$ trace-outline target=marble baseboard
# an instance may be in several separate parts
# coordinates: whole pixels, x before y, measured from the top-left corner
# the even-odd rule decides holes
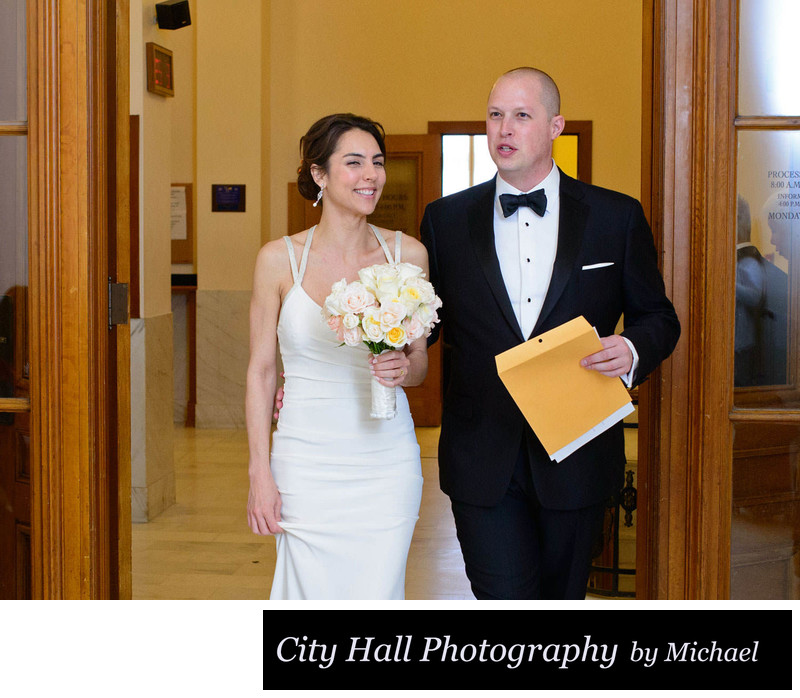
[[[173,422],[176,424],[185,425],[187,420],[188,408],[186,402],[175,400],[173,403]]]
[[[165,474],[167,475],[144,488],[132,487],[132,523],[145,523],[153,519],[173,505],[176,501],[175,471]]]
[[[174,368],[173,383],[174,387],[173,408],[173,423],[185,424],[186,419],[187,407],[189,400],[189,364],[187,326],[187,295],[182,293],[173,293],[172,298],[173,330],[173,364]]]
[[[207,404],[198,404],[196,408],[195,419],[195,426],[198,428],[217,429],[246,429],[245,409],[243,401],[240,406],[223,404],[219,405]]]
[[[131,465],[132,491],[132,520],[139,522],[151,520],[176,501],[175,489],[173,439],[173,340],[172,313],[131,321],[131,422],[132,442]]]
[[[131,352],[131,453],[132,487],[145,486],[144,465],[146,458],[145,448],[146,442],[145,357],[145,319],[133,318],[130,320]]]
[[[245,428],[244,414],[246,377],[249,354],[249,308],[251,296],[251,291],[199,291],[197,293],[197,388],[196,427],[201,428]]]

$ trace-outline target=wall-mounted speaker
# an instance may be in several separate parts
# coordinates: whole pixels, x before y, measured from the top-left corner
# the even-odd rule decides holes
[[[167,0],[156,4],[156,16],[158,27],[162,29],[174,30],[191,25],[189,4],[189,0]]]

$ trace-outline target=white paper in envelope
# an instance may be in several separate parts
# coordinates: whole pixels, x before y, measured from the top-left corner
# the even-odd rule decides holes
[[[582,358],[602,349],[597,331],[581,316],[496,356],[499,376],[552,459],[559,462],[596,436],[621,420],[634,409],[627,390],[619,378],[611,378],[584,368],[579,363]]]

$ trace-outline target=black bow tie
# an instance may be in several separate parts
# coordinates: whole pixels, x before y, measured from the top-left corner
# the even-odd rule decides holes
[[[540,216],[544,215],[546,208],[547,201],[544,189],[540,189],[523,195],[501,194],[499,198],[504,216],[508,217],[512,214],[521,206],[526,206],[531,208],[534,212]]]

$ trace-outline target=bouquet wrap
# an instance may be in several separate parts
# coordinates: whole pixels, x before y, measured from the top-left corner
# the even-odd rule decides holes
[[[378,382],[377,378],[372,377],[371,382],[371,402],[370,417],[378,419],[393,419],[396,415],[396,391],[395,387],[385,386]]]

